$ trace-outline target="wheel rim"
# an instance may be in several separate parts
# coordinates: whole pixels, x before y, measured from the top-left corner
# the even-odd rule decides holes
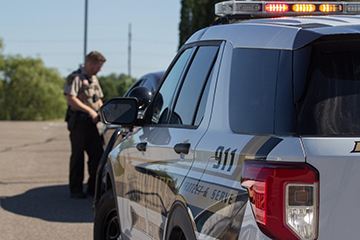
[[[111,209],[113,210],[109,211],[105,218],[104,224],[103,227],[104,239],[109,240],[121,240],[120,230],[119,219],[116,212],[116,209]]]

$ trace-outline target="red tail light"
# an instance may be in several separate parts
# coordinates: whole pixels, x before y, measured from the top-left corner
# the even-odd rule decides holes
[[[318,226],[318,186],[319,180],[317,170],[305,163],[286,163],[258,161],[245,161],[243,166],[242,179],[242,186],[248,189],[249,199],[255,217],[259,227],[265,234],[271,238],[280,239],[316,239]]]

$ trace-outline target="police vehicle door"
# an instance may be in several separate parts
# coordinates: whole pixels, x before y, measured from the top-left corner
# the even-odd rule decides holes
[[[210,114],[204,115],[211,83],[216,78],[219,62],[217,57],[221,48],[221,42],[217,41],[190,46],[179,52],[178,56],[174,61],[155,97],[147,115],[148,123],[133,136],[134,142],[134,148],[127,157],[142,163],[136,166],[137,172],[142,174],[138,181],[137,192],[142,194],[143,201],[141,207],[147,209],[147,222],[145,231],[154,239],[160,239],[163,231],[167,215],[178,191],[193,162],[194,156],[194,148],[206,131],[209,121]],[[133,215],[142,210],[136,209],[140,205],[132,206]]]

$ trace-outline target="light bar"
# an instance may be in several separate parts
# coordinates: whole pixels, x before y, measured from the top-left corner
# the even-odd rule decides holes
[[[279,3],[273,4],[275,3],[269,3],[271,4],[266,4],[265,7],[266,12],[286,12],[290,9],[289,8],[288,4]]]
[[[249,15],[261,17],[262,16],[276,16],[299,15],[309,14],[316,15],[326,15],[333,14],[331,15],[339,14],[360,14],[360,2],[287,2],[289,1],[284,2],[274,1],[270,2],[262,1],[238,1],[225,1],[215,4],[215,11],[216,15],[220,16],[243,15]]]
[[[303,13],[309,13],[314,12],[316,8],[314,4],[294,4],[292,8],[292,9],[294,12]]]

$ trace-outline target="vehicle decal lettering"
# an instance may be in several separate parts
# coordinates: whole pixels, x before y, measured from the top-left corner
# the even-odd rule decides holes
[[[210,200],[211,199],[213,199],[219,202],[223,202],[229,204],[235,203],[234,202],[234,194],[227,191],[220,190],[216,189],[213,190]]]
[[[215,154],[215,158],[217,162],[217,164],[215,164],[214,163],[213,168],[218,169],[220,165],[220,160],[221,162],[222,155],[224,148],[223,146],[220,146],[216,149]]]
[[[200,185],[194,182],[186,181],[185,181],[181,188],[183,191],[197,195],[199,195],[201,193],[203,197],[207,197],[208,192],[209,188],[205,188],[205,186],[204,185]]]
[[[187,178],[181,187],[180,191],[183,195],[186,191],[187,197],[192,199],[196,199],[197,205],[201,206],[205,202],[211,201],[212,202],[216,202],[220,203],[221,202],[226,206],[230,205],[234,203],[237,195],[241,192],[247,192],[246,190],[238,189],[231,187],[218,184],[213,182],[209,182],[205,181],[200,184],[196,180],[191,178]]]
[[[230,172],[234,164],[235,154],[237,150],[237,149],[231,151],[231,150],[231,148],[227,148],[224,152],[225,147],[224,146],[220,146],[216,149],[215,154],[215,158],[217,161],[217,163],[213,164],[213,168],[217,169],[221,166],[220,170]],[[228,161],[230,150],[230,161]]]
[[[355,144],[354,149],[350,152],[353,153],[360,152],[360,141],[355,141]]]
[[[284,139],[270,136],[255,136],[249,140],[241,150],[239,153],[237,149],[228,148],[224,146],[218,146],[215,151],[215,158],[216,162],[212,166],[213,171],[216,172],[217,176],[231,180],[237,181],[240,173],[241,175],[241,170],[244,160],[266,160],[271,151]],[[232,177],[228,176],[231,175]],[[360,150],[360,144],[359,147]]]

